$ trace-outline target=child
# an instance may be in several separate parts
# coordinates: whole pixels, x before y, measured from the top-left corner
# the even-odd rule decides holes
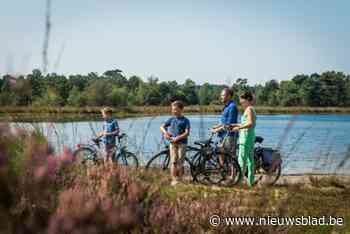
[[[99,137],[103,137],[103,140],[105,144],[106,156],[106,161],[108,161],[112,159],[114,152],[115,154],[116,146],[116,137],[119,133],[119,128],[118,123],[116,119],[112,117],[112,109],[107,107],[101,110],[102,116],[105,121],[103,125],[103,131],[98,134]]]
[[[172,180],[171,185],[174,186],[179,182],[178,179],[183,173],[183,164],[186,152],[186,148],[188,140],[187,139],[190,132],[190,123],[188,119],[183,116],[183,112],[184,106],[181,101],[176,101],[171,104],[171,108],[173,117],[169,118],[165,123],[161,125],[160,129],[166,139],[170,140],[170,163],[171,163],[170,167]]]

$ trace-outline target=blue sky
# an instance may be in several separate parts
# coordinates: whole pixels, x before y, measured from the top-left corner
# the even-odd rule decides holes
[[[251,84],[264,82],[271,79],[284,80],[289,79],[296,74],[336,70],[350,73],[350,64],[346,57],[350,52],[350,32],[348,23],[350,22],[350,1],[345,0],[327,1],[310,0],[222,1],[190,1],[180,0],[176,1],[92,0],[52,0],[52,27],[49,51],[50,72],[69,74],[96,72],[101,73],[109,69],[120,68],[127,76],[138,75],[145,79],[152,75],[162,80],[176,80],[181,83],[188,77],[199,83],[207,82],[225,84],[240,77],[247,78]],[[0,11],[0,74],[9,73],[29,73],[33,68],[42,68],[42,51],[44,32],[45,0],[26,1],[14,0],[8,1],[2,0]]]

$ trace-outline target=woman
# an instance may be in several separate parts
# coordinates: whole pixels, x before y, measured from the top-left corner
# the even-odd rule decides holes
[[[245,174],[246,167],[248,167],[248,185],[253,187],[255,178],[254,173],[254,158],[253,151],[255,140],[256,113],[253,104],[253,94],[250,92],[244,92],[240,97],[240,104],[244,109],[244,113],[241,118],[241,124],[231,124],[230,126],[233,131],[239,131],[239,152],[238,161],[242,171],[242,175],[246,175]]]

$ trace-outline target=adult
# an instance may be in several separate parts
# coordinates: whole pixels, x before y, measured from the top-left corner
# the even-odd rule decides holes
[[[244,108],[244,112],[241,118],[241,124],[231,124],[232,131],[239,131],[239,151],[238,160],[242,173],[241,175],[245,175],[246,168],[248,168],[248,185],[253,187],[255,178],[254,171],[255,170],[254,163],[254,157],[253,153],[255,138],[256,114],[253,104],[254,98],[251,92],[247,91],[240,95],[240,105]]]
[[[230,154],[234,154],[236,151],[236,146],[237,132],[228,131],[226,127],[226,126],[237,123],[238,113],[237,107],[234,101],[232,100],[233,92],[230,88],[226,87],[222,90],[222,91],[220,96],[221,100],[224,104],[220,119],[220,124],[215,126],[212,128],[212,132],[217,133],[220,139],[221,145],[224,151]]]

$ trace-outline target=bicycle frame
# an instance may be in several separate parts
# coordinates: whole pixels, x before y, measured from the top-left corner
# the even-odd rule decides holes
[[[100,144],[102,140],[101,141],[101,137],[97,137],[99,138],[92,138],[93,144],[77,144],[77,148],[79,149],[82,148],[86,148],[92,151],[93,151],[95,159],[94,157],[94,161],[95,160],[97,159],[98,151],[101,150],[101,146]],[[114,157],[116,158],[117,155],[127,151],[127,146],[122,144],[121,143],[121,139],[127,136],[126,135],[125,133],[124,133],[119,136],[117,136],[118,143],[115,146],[116,151],[115,149]]]

